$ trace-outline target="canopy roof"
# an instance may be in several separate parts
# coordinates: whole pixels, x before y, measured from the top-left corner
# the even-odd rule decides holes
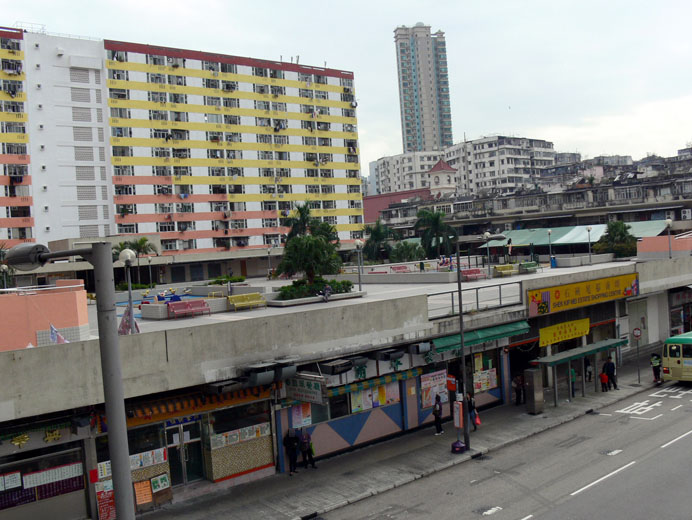
[[[509,323],[468,332],[464,332],[464,346],[467,347],[507,337],[523,334],[529,331],[529,324],[524,320],[519,322]],[[450,350],[455,350],[460,349],[460,337],[458,333],[457,334],[440,338],[434,339],[433,343],[435,347],[435,351],[438,353]]]
[[[590,234],[585,225],[552,228],[549,242],[548,228],[513,230],[503,232],[506,238],[501,240],[490,240],[489,247],[500,247],[506,245],[511,238],[513,247],[528,246],[532,244],[536,246],[560,245],[577,244],[584,244],[597,242],[605,233],[607,229],[607,224],[592,225]],[[636,238],[650,237],[657,236],[666,229],[666,220],[653,220],[651,221],[631,222],[625,223],[630,227],[629,232]]]
[[[536,360],[539,363],[550,367],[571,361],[576,359],[580,359],[584,357],[601,351],[613,349],[627,344],[627,340],[621,339],[608,339],[602,341],[581,347],[575,348],[553,355],[540,358]]]

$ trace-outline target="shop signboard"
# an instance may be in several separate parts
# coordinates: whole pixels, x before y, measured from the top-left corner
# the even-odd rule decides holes
[[[443,403],[448,401],[447,381],[446,383],[447,375],[446,369],[420,376],[421,398],[421,408],[425,408],[432,407],[435,401],[436,394],[440,396]]]
[[[108,481],[98,482],[95,485],[96,496],[97,500],[98,516],[98,520],[116,520],[116,514],[114,498],[114,494],[112,480],[106,480]]]
[[[529,304],[529,318],[583,307],[614,300],[636,296],[639,294],[638,277],[636,273],[611,277],[527,291],[527,300]]]
[[[327,397],[327,389],[326,380],[324,377],[308,374],[298,374],[296,377],[285,380],[286,398],[307,403],[325,404]]]
[[[564,341],[584,336],[588,334],[590,329],[590,318],[586,318],[578,320],[573,320],[542,328],[539,331],[539,345],[542,347],[555,344]]]

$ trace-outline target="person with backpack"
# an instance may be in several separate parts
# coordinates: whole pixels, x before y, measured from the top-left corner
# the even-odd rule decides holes
[[[316,467],[313,456],[313,447],[311,439],[311,435],[303,428],[301,432],[300,441],[300,449],[302,456],[302,460],[304,468],[307,469],[309,464],[311,464],[314,470]]]
[[[297,473],[297,461],[299,444],[299,440],[294,429],[290,428],[283,440],[283,445],[286,451],[289,461],[289,476],[293,476],[293,473]]]
[[[435,403],[434,404],[432,413],[434,417],[434,422],[436,430],[435,436],[443,434],[441,418],[442,418],[442,409],[441,396],[438,394],[435,399]]]

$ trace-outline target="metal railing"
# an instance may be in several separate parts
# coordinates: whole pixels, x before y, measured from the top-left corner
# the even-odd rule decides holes
[[[523,304],[523,295],[522,282],[518,281],[468,288],[462,288],[462,301],[464,313],[481,311]],[[429,320],[438,319],[458,315],[459,309],[458,294],[456,290],[428,294],[428,308]]]

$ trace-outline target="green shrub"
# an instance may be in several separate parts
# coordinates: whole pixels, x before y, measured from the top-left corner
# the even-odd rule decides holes
[[[311,297],[319,295],[323,290],[326,284],[330,285],[334,294],[345,293],[350,293],[354,284],[348,280],[341,281],[333,280],[328,281],[320,277],[316,277],[313,284],[308,284],[306,279],[294,280],[291,285],[279,287],[279,295],[278,299],[283,300],[290,300]]]
[[[206,285],[225,285],[230,282],[233,283],[244,282],[246,278],[243,276],[235,276],[223,275],[216,278]]]
[[[151,287],[147,284],[135,283],[131,283],[132,290],[148,289]],[[119,291],[127,291],[128,287],[127,282],[121,282],[116,285],[116,290]]]

